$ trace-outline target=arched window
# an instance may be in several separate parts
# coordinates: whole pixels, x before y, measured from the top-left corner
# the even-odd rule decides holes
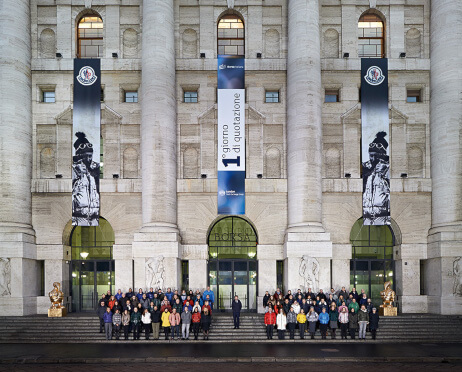
[[[368,13],[361,16],[358,23],[358,56],[361,58],[384,58],[385,54],[384,43],[384,24],[380,18],[377,15]]]
[[[228,55],[245,56],[245,43],[244,24],[242,20],[238,17],[234,15],[226,15],[219,20],[218,25],[218,55]]]
[[[351,287],[355,287],[358,293],[364,289],[374,305],[381,304],[380,291],[383,291],[385,282],[391,281],[393,289],[395,287],[394,274],[393,247],[398,244],[396,241],[394,231],[390,225],[376,226],[369,226],[363,225],[363,217],[356,221],[351,230],[350,235],[350,241],[352,245],[352,259],[350,263],[350,281]]]
[[[79,58],[103,58],[103,23],[102,18],[96,15],[88,15],[83,17],[82,17],[78,23],[78,44],[77,42],[78,49],[77,54]]]

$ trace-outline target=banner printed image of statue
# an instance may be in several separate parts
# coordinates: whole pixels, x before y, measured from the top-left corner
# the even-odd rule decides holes
[[[390,225],[390,189],[389,174],[390,166],[389,157],[387,153],[388,143],[386,139],[387,133],[383,131],[377,133],[374,140],[370,142],[368,151],[370,159],[362,164],[363,170],[363,211],[364,225]]]
[[[100,164],[93,160],[93,145],[88,140],[85,133],[78,132],[74,135],[78,138],[74,143],[75,155],[73,156],[72,171],[72,224],[80,226],[98,226],[99,222],[99,209],[100,205],[99,188],[99,184]]]

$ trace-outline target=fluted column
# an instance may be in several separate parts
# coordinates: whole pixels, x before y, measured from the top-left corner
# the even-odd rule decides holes
[[[287,108],[288,115],[287,119],[288,183],[288,215],[289,229],[303,226],[303,230],[316,231],[321,230],[322,203],[321,166],[322,157],[321,97],[321,72],[320,49],[319,20],[319,0],[290,0],[288,4],[288,34],[289,38],[288,51],[287,84],[288,95]]]
[[[287,258],[286,283],[287,289],[296,289],[303,281],[298,272],[300,258],[304,255],[319,258],[321,266],[325,267],[324,273],[328,272],[330,265],[327,258],[331,257],[332,247],[329,234],[325,234],[322,224],[322,128],[321,117],[322,97],[319,16],[319,0],[288,0],[288,32],[287,99],[287,145],[288,189],[288,228],[286,233],[285,254]],[[319,278],[320,286],[328,280],[328,278]]]
[[[462,9],[458,0],[431,0],[431,28],[430,40],[431,46],[431,165],[432,189],[432,227],[429,232],[428,243],[428,254],[426,278],[428,284],[427,288],[432,288],[429,298],[429,311],[445,313],[462,313],[462,287],[454,285],[456,281],[461,279],[454,267],[457,256],[461,256],[462,236],[462,140],[461,133],[462,103],[461,98],[462,76],[461,70],[462,62],[462,51],[459,44],[462,39]],[[462,266],[462,262],[459,262],[459,271]]]
[[[142,227],[139,233],[135,234],[133,248],[135,287],[145,289],[151,272],[147,260],[154,257],[163,262],[164,272],[164,286],[177,287],[180,279],[179,240],[177,225],[176,149],[177,147],[175,77],[174,2],[162,0],[143,0],[141,104],[141,149],[142,171]]]
[[[176,228],[176,108],[175,85],[175,55],[174,32],[174,2],[161,0],[144,0],[143,5],[142,62],[142,87],[141,108],[142,112],[141,135],[142,167],[142,215],[144,227]]]
[[[35,265],[32,259],[36,258],[35,245],[35,235],[32,224],[31,188],[32,156],[31,71],[30,6],[28,0],[1,0],[0,5],[0,90],[2,97],[0,101],[0,258],[0,275],[4,275],[0,289],[0,313],[8,315],[33,313],[37,312],[35,298],[28,303],[23,299],[27,296],[37,295],[30,284],[36,277],[31,278],[34,274]],[[9,266],[9,271],[4,269]]]

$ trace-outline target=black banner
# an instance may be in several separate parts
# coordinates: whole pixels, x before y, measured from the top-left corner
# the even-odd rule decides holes
[[[72,224],[79,226],[98,226],[99,222],[100,199],[99,186],[100,164],[100,126],[101,106],[100,102],[101,90],[100,59],[74,59],[74,91],[73,114],[73,141],[72,162]]]
[[[361,63],[361,110],[362,132],[362,159],[363,193],[363,215],[364,225],[390,225],[390,180],[389,171],[390,167],[389,154],[389,121],[388,98],[388,59],[374,59],[362,58]]]

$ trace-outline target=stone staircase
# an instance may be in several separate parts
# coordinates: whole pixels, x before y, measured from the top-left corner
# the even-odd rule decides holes
[[[99,321],[96,315],[70,314],[64,318],[49,318],[42,315],[19,317],[0,317],[0,343],[91,343],[114,342],[133,342],[130,334],[130,341],[106,341],[104,335],[99,332]],[[371,342],[462,342],[462,316],[447,316],[427,314],[408,314],[395,317],[381,317],[376,341],[372,341],[370,333],[367,334],[367,339]],[[240,329],[233,329],[232,314],[214,314],[209,338],[209,342],[274,342],[277,338],[276,331],[273,341],[267,341],[262,314],[241,314],[241,320]],[[328,342],[332,340],[322,341],[318,330],[315,340],[298,340],[296,329],[296,342]],[[140,342],[158,343],[163,342],[181,342],[179,341],[165,341],[161,331],[161,340],[157,341],[152,340],[146,341],[142,332]],[[360,342],[351,340],[341,341],[338,330],[337,342]],[[288,332],[286,332],[286,342],[295,342],[288,339]],[[198,342],[189,340],[183,342]]]

